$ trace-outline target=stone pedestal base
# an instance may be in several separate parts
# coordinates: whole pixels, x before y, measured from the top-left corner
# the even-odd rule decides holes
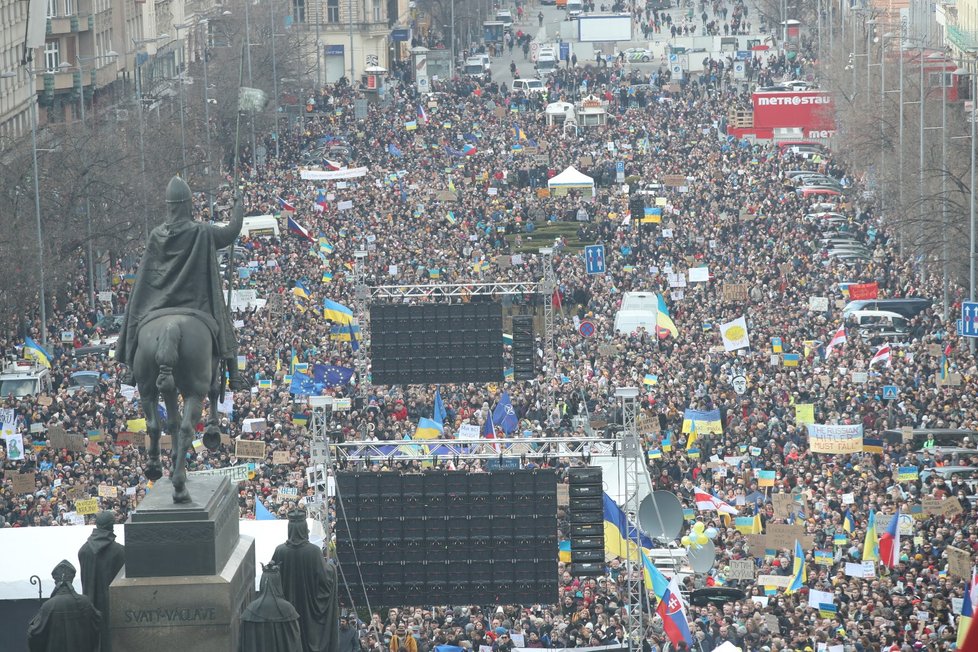
[[[156,650],[173,650],[177,652],[237,652],[240,629],[240,615],[244,606],[253,600],[256,568],[254,538],[241,535],[220,573],[215,575],[128,578],[123,569],[110,586],[110,620],[112,649],[117,651]]]

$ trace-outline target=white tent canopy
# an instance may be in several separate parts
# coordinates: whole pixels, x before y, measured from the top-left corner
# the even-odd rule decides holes
[[[594,192],[594,179],[582,173],[572,166],[570,166],[562,172],[548,180],[548,187],[557,195],[565,194],[569,189],[579,189],[584,190],[587,195],[592,196]]]

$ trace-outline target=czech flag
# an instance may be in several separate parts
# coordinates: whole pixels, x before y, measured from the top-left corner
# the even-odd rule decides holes
[[[679,587],[675,577],[669,581],[668,587],[660,600],[656,610],[663,622],[663,627],[673,646],[677,646],[680,642],[685,642],[687,646],[692,646],[692,640]]]
[[[417,110],[418,121],[419,121],[423,124],[428,124],[428,118],[426,113],[422,105],[418,105]]]
[[[279,196],[276,197],[280,209],[284,211],[295,212],[295,208],[293,204]]]
[[[312,242],[316,242],[316,239],[311,235],[307,229],[297,222],[290,216],[287,218],[288,231],[293,234],[306,239]]]
[[[879,555],[881,564],[892,569],[899,560],[900,552],[900,540],[899,523],[900,513],[899,509],[884,533],[879,540]]]

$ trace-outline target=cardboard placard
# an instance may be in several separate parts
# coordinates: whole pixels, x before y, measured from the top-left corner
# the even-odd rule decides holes
[[[86,498],[87,494],[82,487],[75,485],[77,486],[72,486],[67,489],[66,495],[69,500],[75,500],[75,501]]]
[[[798,505],[790,494],[772,494],[771,498],[774,510],[775,517],[785,519],[790,518],[793,512],[798,514]]]
[[[773,575],[758,575],[756,579],[756,585],[761,586],[771,586],[775,587],[786,588],[790,585],[793,578],[791,576]]]
[[[729,580],[754,580],[756,567],[753,561],[748,559],[743,560],[731,560],[730,565],[730,569],[726,575]]]
[[[948,571],[950,575],[963,579],[968,579],[971,575],[971,564],[970,555],[967,551],[956,548],[952,546],[947,546],[948,566]]]
[[[93,442],[89,442],[86,447],[86,452],[93,455],[100,455],[102,452],[102,450],[98,443]]]
[[[748,295],[749,289],[747,284],[743,283],[724,283],[722,287],[722,300],[725,302],[744,302],[748,301]]]
[[[663,175],[662,179],[662,183],[664,186],[677,187],[685,186],[687,183],[687,179],[685,175],[677,174],[670,174],[668,175]]]
[[[956,496],[950,496],[943,501],[944,517],[952,517],[961,514],[964,510],[959,500]]]
[[[172,449],[172,436],[164,434],[160,436],[160,449]],[[149,435],[146,435],[144,441],[144,445],[147,450],[150,446],[150,439]]]
[[[272,463],[275,465],[287,465],[290,461],[290,457],[288,451],[275,451],[272,455]]]
[[[747,534],[745,536],[751,555],[756,558],[764,558],[766,553],[767,545],[766,535],[762,534]]]
[[[781,632],[778,617],[773,614],[764,614],[764,623],[768,630],[773,634],[780,634]]]
[[[951,387],[960,386],[962,381],[962,374],[952,372],[947,374],[943,379],[938,372],[934,377],[936,385],[943,387]]]
[[[565,507],[569,506],[569,485],[561,483],[557,485],[557,507]]]
[[[903,443],[911,442],[913,438],[913,428],[910,426],[905,426],[901,428],[901,438]]]
[[[767,525],[766,542],[768,548],[779,549],[794,550],[795,540],[799,541],[804,549],[810,549],[814,547],[814,538],[806,534],[804,526],[799,524],[774,524],[770,523]]]
[[[940,345],[935,343],[931,343],[933,344],[929,344],[927,350],[929,355],[933,357],[939,357],[944,353]]]
[[[266,446],[265,441],[254,441],[237,439],[235,442],[235,456],[239,459],[264,459]]]
[[[29,493],[33,493],[36,488],[36,474],[32,472],[30,473],[23,473],[9,472],[4,476],[11,481],[12,490],[15,495],[19,495]]]
[[[125,446],[131,444],[134,439],[134,433],[127,431],[122,431],[117,434],[116,439],[116,444],[121,446]]]
[[[98,496],[104,498],[117,498],[117,487],[113,486],[101,485],[98,488]]]
[[[95,514],[98,510],[98,498],[91,498],[87,499],[75,500],[75,511],[80,515],[86,515]]]

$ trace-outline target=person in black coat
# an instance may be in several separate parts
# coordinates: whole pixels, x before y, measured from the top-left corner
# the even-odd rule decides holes
[[[124,547],[115,541],[114,527],[114,514],[108,510],[97,514],[95,528],[86,542],[78,551],[78,557],[80,564],[82,591],[103,615],[101,627],[102,652],[111,651],[109,631],[109,586],[124,565],[125,559]]]

